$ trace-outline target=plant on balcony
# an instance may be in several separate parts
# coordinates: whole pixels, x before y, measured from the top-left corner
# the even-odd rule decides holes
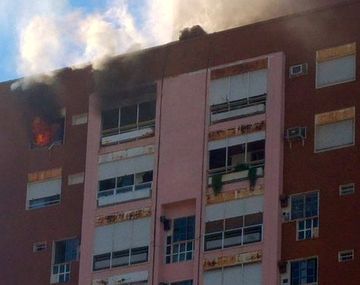
[[[249,169],[249,165],[246,163],[240,163],[242,164],[237,164],[234,168],[235,171],[237,172],[244,171]]]
[[[257,177],[257,168],[255,167],[251,167],[253,168],[249,168],[248,175],[249,182],[250,186],[250,189],[254,189],[255,185],[256,185]]]
[[[215,195],[217,195],[221,192],[223,184],[222,179],[222,174],[217,174],[212,177],[212,188]]]

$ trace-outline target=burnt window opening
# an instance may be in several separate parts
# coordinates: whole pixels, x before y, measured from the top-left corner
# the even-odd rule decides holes
[[[55,145],[59,145],[63,144],[64,136],[65,118],[61,117],[50,121],[42,118],[39,115],[33,118],[31,125],[31,148],[38,148],[47,147],[49,148]]]
[[[156,100],[152,100],[131,105],[122,106],[114,109],[106,110],[102,111],[102,137],[110,137],[116,135],[127,133],[143,129],[149,128],[153,128],[155,125]],[[110,143],[114,143],[112,140]],[[108,144],[106,143],[102,142],[104,144]]]

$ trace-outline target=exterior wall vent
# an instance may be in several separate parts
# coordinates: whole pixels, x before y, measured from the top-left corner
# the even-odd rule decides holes
[[[339,195],[342,196],[350,195],[354,193],[355,191],[355,185],[354,183],[350,183],[348,184],[344,184],[339,186]]]
[[[45,241],[41,241],[43,242],[37,242],[33,244],[33,252],[41,252],[46,250],[47,248],[47,242]]]
[[[338,254],[338,260],[339,262],[343,262],[350,261],[354,259],[354,250],[352,249],[353,250],[349,250],[339,251]]]
[[[289,71],[289,78],[293,78],[305,75],[308,73],[308,64],[306,63],[302,63],[304,64],[301,64],[290,66]]]

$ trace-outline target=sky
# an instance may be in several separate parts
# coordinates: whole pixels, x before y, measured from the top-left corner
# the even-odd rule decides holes
[[[79,39],[68,38],[74,32],[82,33],[76,30],[82,25],[81,21],[89,17],[97,17],[100,19],[114,7],[122,7],[132,17],[136,25],[141,25],[142,21],[142,8],[147,0],[114,1],[98,0],[0,0],[0,82],[47,71],[69,65],[90,62],[91,56],[85,54],[86,47],[79,45]],[[53,54],[50,50],[50,57],[55,57],[58,51],[59,60],[48,59],[49,63],[45,64],[45,68],[35,67],[28,61],[36,61],[45,63],[38,58],[42,55],[26,55],[24,50],[29,49],[30,41],[35,45],[41,41],[45,47],[37,46],[38,49],[43,52],[47,48],[55,50]],[[50,35],[57,32],[59,26],[64,28],[60,35],[66,43],[65,45],[54,42]],[[114,15],[105,20],[115,26],[122,20],[115,19]],[[43,23],[34,24],[37,18],[43,17]],[[37,30],[39,34],[32,37],[27,34]],[[56,23],[56,28],[52,26],[53,19]],[[114,51],[114,53],[121,53],[121,49]],[[73,20],[74,25],[66,25]],[[48,21],[45,19],[52,19]],[[28,31],[26,35],[26,28]]]
[[[36,77],[41,74],[51,75],[51,71],[64,67],[80,68],[87,64],[91,63],[93,69],[101,69],[106,58],[140,49],[163,44],[177,39],[181,30],[199,24],[209,33],[243,24],[255,19],[270,10],[278,0],[252,0],[250,6],[248,0],[30,0],[0,0],[0,82],[23,77]]]

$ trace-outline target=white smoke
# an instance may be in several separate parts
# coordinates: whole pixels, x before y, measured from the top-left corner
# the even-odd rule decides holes
[[[33,74],[44,73],[61,67],[87,64],[92,63],[95,69],[101,68],[103,62],[106,58],[138,48],[143,48],[166,43],[177,39],[181,30],[194,25],[201,25],[208,33],[245,24],[260,19],[265,19],[276,12],[279,5],[283,0],[254,0],[250,2],[245,0],[112,0],[107,2],[106,8],[95,13],[86,13],[78,9],[72,8],[66,0],[59,1],[43,0],[48,5],[45,11],[51,12],[39,15],[34,14],[25,21],[21,21],[19,36],[19,49],[18,70],[20,75],[28,76]],[[136,1],[141,8],[135,14],[130,8],[130,1]],[[61,6],[49,4],[58,1],[62,3]]]

